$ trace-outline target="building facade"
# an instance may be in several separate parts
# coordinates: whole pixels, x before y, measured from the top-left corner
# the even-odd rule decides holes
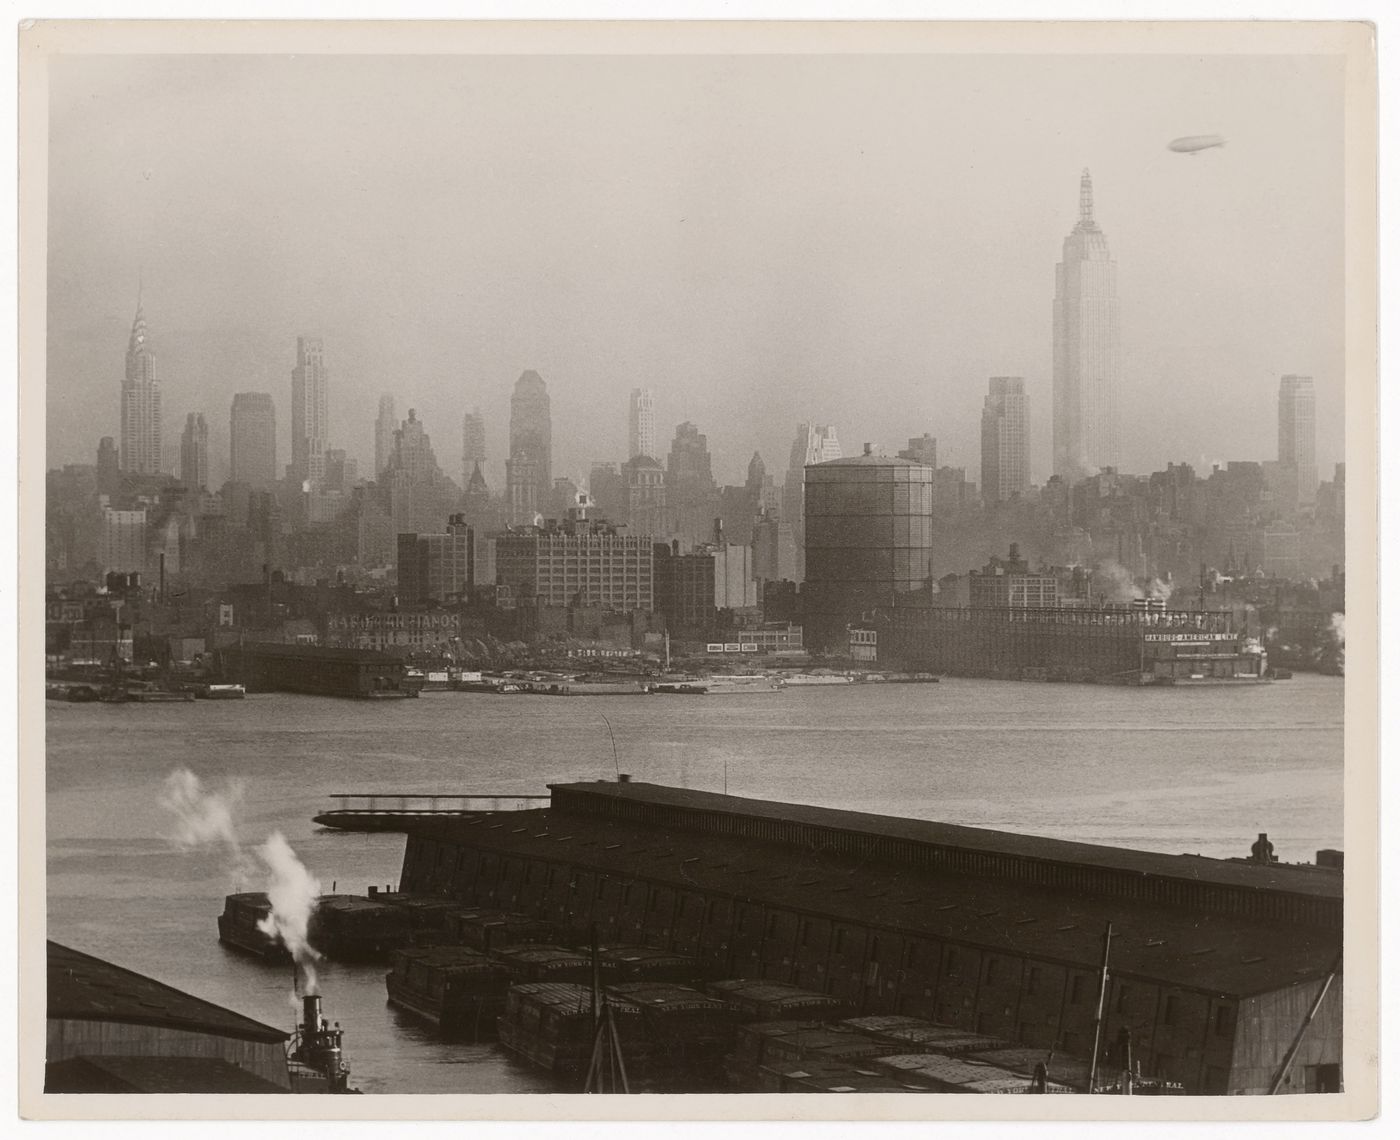
[[[931,599],[933,473],[929,467],[909,460],[872,455],[869,450],[862,456],[813,465],[806,469],[805,535],[806,569],[802,606],[808,647],[820,652],[841,652],[847,644],[846,626],[879,607],[901,608]]]
[[[651,611],[654,607],[653,549],[650,536],[618,533],[611,525],[599,521],[570,519],[538,526],[514,528],[496,538],[496,581],[511,588],[519,599],[533,599],[550,606],[593,606],[616,611]]]
[[[627,495],[627,525],[632,533],[639,536],[661,538],[669,536],[667,489],[664,469],[651,456],[641,455],[628,460],[623,466],[621,476],[625,480]]]
[[[1287,510],[1309,509],[1315,505],[1318,482],[1318,472],[1316,456],[1315,393],[1312,377],[1287,374],[1281,378],[1278,399],[1278,459],[1282,485],[1285,489],[1283,506]]]
[[[536,491],[535,495],[536,511],[547,502],[552,485],[552,432],[550,400],[546,384],[537,372],[527,369],[519,378],[512,393],[508,460],[515,461],[523,458],[532,462]]]
[[[1081,176],[1079,221],[1064,242],[1061,262],[1056,267],[1056,284],[1053,310],[1053,473],[1072,483],[1105,467],[1118,467],[1120,450],[1120,349],[1116,268],[1105,236],[1095,220],[1092,182],[1087,168]]]
[[[267,393],[247,392],[234,395],[230,415],[230,481],[261,490],[269,489],[277,480],[277,438],[275,404],[272,395]]]
[[[298,337],[296,344],[296,364],[292,372],[292,456],[291,475],[296,482],[318,483],[323,479],[328,425],[328,375],[324,360],[323,342],[320,338]]]
[[[988,505],[1006,502],[1024,495],[1029,485],[1028,472],[1027,400],[1023,379],[1019,377],[994,377],[989,380],[989,390],[984,402],[981,439],[982,501]]]
[[[187,487],[196,490],[209,488],[209,443],[208,426],[202,413],[188,413],[181,441],[180,464],[180,480]]]
[[[692,423],[688,421],[677,426],[667,460],[666,481],[666,505],[671,524],[670,533],[683,536],[693,541],[702,541],[710,532],[717,505],[717,490],[713,475],[707,437]]]
[[[386,393],[380,396],[375,424],[375,479],[380,478],[392,460],[394,452],[394,437],[399,425],[396,415],[395,402],[393,395]]]
[[[507,518],[510,526],[530,526],[542,517],[542,508],[546,500],[541,494],[539,477],[540,463],[522,452],[508,459],[506,463],[506,496]]]
[[[1010,547],[1008,559],[1003,560],[994,556],[981,571],[972,571],[969,576],[969,599],[971,607],[997,609],[1019,608],[1023,609],[1056,608],[1060,603],[1059,580],[1052,572],[1034,573],[1027,562],[1019,556],[1018,545],[1013,543]]]
[[[650,389],[636,388],[631,391],[629,403],[628,440],[628,459],[640,456],[655,456],[657,447],[655,399]]]
[[[103,510],[102,532],[99,553],[99,564],[102,573],[140,573],[146,570],[147,529],[147,513],[144,508],[135,510],[115,510],[109,507]]]
[[[790,454],[790,462],[783,488],[780,542],[780,576],[800,583],[805,579],[804,494],[805,473],[808,467],[842,458],[842,453],[834,425],[817,425],[805,422],[799,424]]]
[[[713,627],[715,619],[716,565],[711,555],[701,552],[680,553],[678,541],[671,544],[659,543],[654,546],[655,609],[663,615],[668,631],[682,634],[707,632]]]
[[[466,526],[462,515],[455,515],[449,521],[445,532],[428,534],[399,533],[397,543],[397,572],[400,603],[408,605],[424,605],[434,603],[459,602],[470,598],[475,585],[473,532]]]
[[[139,301],[129,338],[121,397],[121,469],[127,473],[152,475],[162,473],[162,429],[161,390],[156,375],[155,360],[142,307]]]

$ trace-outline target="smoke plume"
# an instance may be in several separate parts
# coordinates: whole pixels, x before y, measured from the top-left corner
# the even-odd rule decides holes
[[[321,893],[321,884],[304,866],[282,834],[276,831],[255,851],[267,870],[267,894],[272,910],[259,924],[259,929],[282,942],[291,954],[304,982],[304,993],[317,992],[315,963],[321,956],[309,943],[309,922]]]
[[[236,890],[244,889],[253,867],[238,838],[234,818],[243,793],[242,784],[233,780],[221,790],[206,790],[198,776],[187,769],[177,769],[166,778],[159,800],[159,805],[174,816],[177,825],[170,841],[180,850],[213,849],[222,848],[228,856],[230,874]]]
[[[1098,580],[1099,590],[1110,602],[1129,602],[1143,595],[1128,570],[1116,561],[1109,559],[1098,564],[1095,570],[1095,575]]]

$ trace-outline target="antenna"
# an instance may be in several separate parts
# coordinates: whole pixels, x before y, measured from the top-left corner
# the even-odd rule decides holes
[[[615,770],[615,775],[620,779],[620,766],[618,760],[617,748],[614,734],[610,723],[606,715],[599,713],[608,729],[613,751]]]

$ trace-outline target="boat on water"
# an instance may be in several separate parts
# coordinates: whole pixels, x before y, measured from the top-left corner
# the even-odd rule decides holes
[[[128,681],[121,684],[107,687],[101,693],[99,699],[107,703],[165,703],[194,701],[195,696],[194,692],[185,690],[174,690],[162,687],[153,682],[143,681]]]
[[[352,962],[385,961],[392,951],[408,944],[414,934],[414,917],[406,908],[359,896],[331,895],[319,898],[308,925],[308,941],[329,959]],[[218,916],[219,941],[232,948],[274,962],[287,962],[291,958],[282,942],[262,929],[260,924],[267,921],[272,907],[265,892],[244,892],[226,896],[224,912]]]
[[[524,1059],[559,1076],[580,1078],[587,1070],[594,1051],[597,1028],[595,1020],[596,994],[587,985],[567,982],[542,982],[511,985],[503,1012],[497,1022],[500,1045]],[[628,1071],[642,1065],[647,1057],[647,1038],[640,1010],[636,1005],[611,997],[606,1001]]]
[[[646,1045],[642,1077],[676,1077],[682,1075],[692,1081],[721,1076],[723,1058],[733,1045],[737,1023],[735,1012],[724,1002],[685,985],[659,981],[634,981],[608,985],[605,990],[610,1002],[621,1001],[640,1009]]]
[[[670,678],[652,682],[649,687],[651,692],[658,694],[681,695],[737,695],[778,692],[784,685],[781,679],[764,675],[712,675],[707,677]]]
[[[846,685],[856,683],[857,677],[847,674],[805,673],[791,673],[784,676],[783,681],[786,686],[794,687],[832,685]]]
[[[236,683],[227,683],[225,684],[206,684],[196,691],[196,696],[201,699],[214,700],[240,700],[246,697],[246,689],[244,685]]]
[[[552,677],[520,681],[516,691],[532,694],[563,696],[635,696],[648,695],[651,691],[650,685],[635,679],[619,680],[605,680],[584,678]]]
[[[504,1011],[509,980],[505,968],[478,950],[462,946],[403,947],[392,954],[392,969],[385,977],[389,1004],[434,1025],[443,1036],[475,1040],[496,1035],[498,1019]]]

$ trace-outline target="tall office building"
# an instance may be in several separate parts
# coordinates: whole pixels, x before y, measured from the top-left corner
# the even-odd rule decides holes
[[[208,426],[202,413],[188,413],[180,446],[180,480],[189,489],[206,489],[209,485],[208,445]]]
[[[1118,302],[1116,288],[1116,264],[1110,256],[1107,240],[1094,218],[1092,182],[1087,168],[1081,178],[1079,221],[1064,242],[1062,260],[1056,267],[1056,286],[1053,307],[1053,472],[1071,484],[1106,467],[1118,467],[1120,446],[1119,409],[1120,363]]]
[[[275,404],[271,394],[254,392],[237,393],[233,398],[230,417],[230,452],[231,466],[230,481],[262,490],[270,488],[277,481],[277,442]]]
[[[321,338],[297,337],[296,365],[292,373],[292,456],[291,475],[297,482],[318,484],[323,480],[328,419],[328,383]]]
[[[524,459],[533,462],[536,482],[536,504],[547,504],[552,486],[551,461],[552,450],[550,400],[545,383],[536,371],[526,370],[518,379],[512,395],[508,458],[513,461]]]
[[[1318,481],[1316,457],[1315,394],[1312,377],[1285,374],[1281,379],[1278,400],[1278,461],[1286,498],[1285,506],[1292,509],[1312,507],[1315,503]]]
[[[98,495],[115,496],[120,488],[121,478],[120,459],[119,452],[113,437],[103,436],[99,443],[96,466],[96,482]]]
[[[512,526],[532,525],[541,519],[547,499],[542,497],[540,491],[540,465],[538,461],[522,453],[506,461],[506,507],[508,523]]]
[[[463,442],[462,469],[463,487],[467,486],[476,467],[486,462],[485,423],[478,407],[474,407],[471,412],[466,413],[463,422]]]
[[[799,423],[790,455],[790,461],[784,485],[780,537],[780,566],[785,577],[790,570],[794,582],[804,581],[805,556],[804,481],[807,467],[841,458],[842,454],[834,426],[805,423]]]
[[[375,424],[375,480],[380,479],[395,453],[395,434],[399,426],[396,416],[394,396],[386,393],[379,398],[378,413]]]
[[[162,443],[161,392],[155,372],[155,357],[150,344],[142,306],[139,300],[129,339],[121,397],[121,467],[124,472],[157,475],[162,469]]]
[[[1027,463],[1027,400],[1022,377],[991,377],[982,415],[981,468],[983,502],[988,505],[1007,501],[1025,494],[1028,486]]]
[[[641,455],[655,458],[657,445],[654,395],[649,389],[637,388],[632,390],[629,404],[628,459]]]
[[[693,423],[687,421],[677,426],[667,459],[666,484],[666,500],[673,533],[700,542],[710,534],[718,503],[707,438]]]

